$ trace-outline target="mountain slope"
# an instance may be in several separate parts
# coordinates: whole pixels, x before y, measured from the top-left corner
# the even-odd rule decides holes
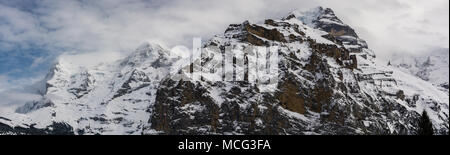
[[[376,61],[374,53],[352,28],[341,21],[332,10],[319,7],[306,12],[296,11],[281,19],[269,19],[262,23],[251,23],[247,21],[241,24],[231,24],[223,35],[217,36],[205,43],[201,49],[203,57],[190,64],[157,45],[148,43],[141,46],[131,55],[123,60],[90,68],[76,67],[67,60],[60,60],[49,75],[46,83],[47,87],[42,100],[30,103],[16,110],[5,110],[0,113],[0,133],[26,134],[33,133],[25,130],[39,129],[41,133],[55,134],[60,133],[89,134],[415,134],[417,130],[417,122],[423,110],[427,110],[438,134],[448,134],[449,101],[448,94],[438,89],[430,83],[405,73],[396,68]],[[276,64],[279,74],[265,75],[247,69],[255,61],[259,71],[271,67],[259,61],[266,53],[249,49],[278,46],[276,53],[279,59]],[[218,72],[225,62],[217,59],[218,55],[237,54],[236,50],[228,51],[228,47],[245,51],[243,59],[232,60],[233,69]],[[179,74],[192,79],[176,80],[171,73],[173,66],[185,64]],[[195,79],[190,70],[206,66],[210,69],[201,74],[201,80]],[[270,79],[276,77],[276,82],[262,85],[252,80]],[[231,74],[232,80],[207,80],[218,75],[226,77]],[[237,81],[238,73],[243,73],[242,79]],[[64,124],[63,128],[54,127],[55,124]]]
[[[168,74],[168,67],[170,63],[161,62],[169,59],[169,52],[154,44],[143,44],[131,55],[123,60],[110,64],[102,64],[98,66],[90,68],[79,67],[73,64],[68,60],[60,59],[58,63],[54,66],[47,78],[45,94],[42,101],[28,103],[14,112],[6,111],[1,113],[6,117],[14,119],[6,122],[13,126],[28,127],[28,124],[33,124],[37,128],[45,128],[54,122],[64,122],[74,128],[74,133],[79,134],[140,134],[143,127],[151,114],[147,112],[149,103],[154,102],[156,88],[161,78]]]
[[[390,62],[392,66],[394,66],[398,68],[404,72],[409,73],[418,77],[424,80],[432,83],[436,86],[448,92],[449,86],[449,82],[448,78],[449,74],[449,49],[440,49],[424,54],[414,54],[416,55],[411,54],[393,55]]]

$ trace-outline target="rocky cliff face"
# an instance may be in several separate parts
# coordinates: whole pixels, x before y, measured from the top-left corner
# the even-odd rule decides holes
[[[244,50],[259,47],[279,47],[276,51],[279,58],[277,63],[278,73],[276,83],[269,83],[265,86],[257,85],[250,79],[267,78],[248,70],[250,60],[257,60],[266,55],[250,49],[244,56],[243,62],[233,59],[232,66],[241,66],[244,70],[232,69],[231,73],[236,80],[237,72],[244,73],[241,80],[208,81],[206,76],[196,80],[191,79],[175,80],[169,72],[171,66],[180,64],[181,58],[170,55],[168,51],[155,44],[145,44],[138,48],[135,53],[122,61],[93,68],[74,68],[63,61],[54,68],[51,78],[47,81],[47,90],[42,101],[30,103],[14,112],[1,113],[0,118],[0,133],[29,133],[12,127],[31,129],[27,124],[34,124],[32,129],[39,128],[53,135],[51,124],[63,122],[68,133],[81,134],[262,134],[278,135],[291,134],[298,135],[313,134],[415,134],[418,126],[417,122],[423,110],[427,110],[432,120],[436,133],[447,134],[449,126],[448,94],[429,83],[384,64],[377,63],[374,54],[352,28],[341,21],[331,9],[317,8],[307,12],[294,11],[281,19],[269,19],[262,23],[251,23],[247,21],[241,24],[231,24],[224,34],[213,38],[202,46],[202,54],[207,56],[195,60],[202,66],[206,64],[214,69],[224,64],[214,58],[218,55],[226,55],[229,47]],[[184,64],[184,70],[192,71],[196,64]]]

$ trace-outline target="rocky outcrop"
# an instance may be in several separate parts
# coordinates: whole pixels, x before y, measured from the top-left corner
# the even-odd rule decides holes
[[[47,128],[41,129],[36,128],[32,125],[25,127],[11,127],[8,125],[1,123],[0,124],[0,135],[74,135],[73,128],[69,125],[65,123],[56,123],[56,122],[51,125],[46,127]]]
[[[281,47],[279,53],[281,60],[279,64],[280,74],[277,90],[272,93],[259,92],[259,87],[249,83],[247,78],[242,82],[207,82],[165,81],[158,92],[157,100],[153,109],[155,113],[151,119],[152,128],[164,134],[269,134],[273,135],[284,134],[408,134],[415,134],[417,127],[417,121],[420,114],[398,103],[404,101],[410,101],[411,96],[406,95],[403,90],[397,88],[398,82],[391,77],[392,72],[370,69],[381,73],[369,73],[367,69],[373,65],[364,63],[373,59],[372,54],[362,42],[351,28],[340,21],[330,9],[322,10],[324,14],[315,20],[316,27],[328,33],[322,37],[334,43],[317,42],[317,38],[312,39],[301,26],[289,21],[297,16],[293,15],[281,20],[267,20],[261,25],[246,22],[242,24],[230,25],[223,37],[214,38],[204,47],[213,46],[217,47],[231,46],[239,44],[245,48],[253,46],[266,46],[277,45]],[[306,46],[308,50],[292,48],[293,44]],[[353,37],[357,42],[349,42],[348,37]],[[359,47],[356,52],[354,47],[348,48],[350,44]],[[440,107],[445,109],[445,105],[437,103]],[[325,22],[321,19],[327,19],[334,22]],[[442,120],[448,120],[448,116],[444,116]],[[439,133],[445,134],[445,128]],[[366,59],[359,63],[358,59]],[[285,37],[281,34],[290,34]]]
[[[251,24],[247,21],[242,24],[233,24],[229,26],[225,33],[228,33],[232,31],[236,31],[239,33],[233,35],[232,38],[236,38],[243,42],[247,42],[258,46],[270,46],[269,42],[267,41],[271,41],[286,42],[285,36],[276,29],[275,28],[271,29],[266,28],[255,24]]]

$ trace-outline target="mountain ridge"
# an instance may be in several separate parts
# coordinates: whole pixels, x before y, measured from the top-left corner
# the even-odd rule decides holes
[[[427,53],[423,54],[402,54],[401,56],[397,55],[393,55],[391,58],[390,65],[398,68],[404,72],[409,73],[422,79],[428,81],[432,83],[438,87],[440,87],[448,92],[449,86],[448,88],[449,83],[448,79],[449,73],[448,66],[449,68],[449,49],[437,49]]]

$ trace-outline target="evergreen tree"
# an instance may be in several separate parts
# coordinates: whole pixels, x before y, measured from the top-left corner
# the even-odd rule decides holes
[[[419,121],[419,129],[418,134],[421,135],[432,135],[434,134],[433,127],[431,120],[430,120],[428,115],[426,111],[424,110],[421,117]]]

